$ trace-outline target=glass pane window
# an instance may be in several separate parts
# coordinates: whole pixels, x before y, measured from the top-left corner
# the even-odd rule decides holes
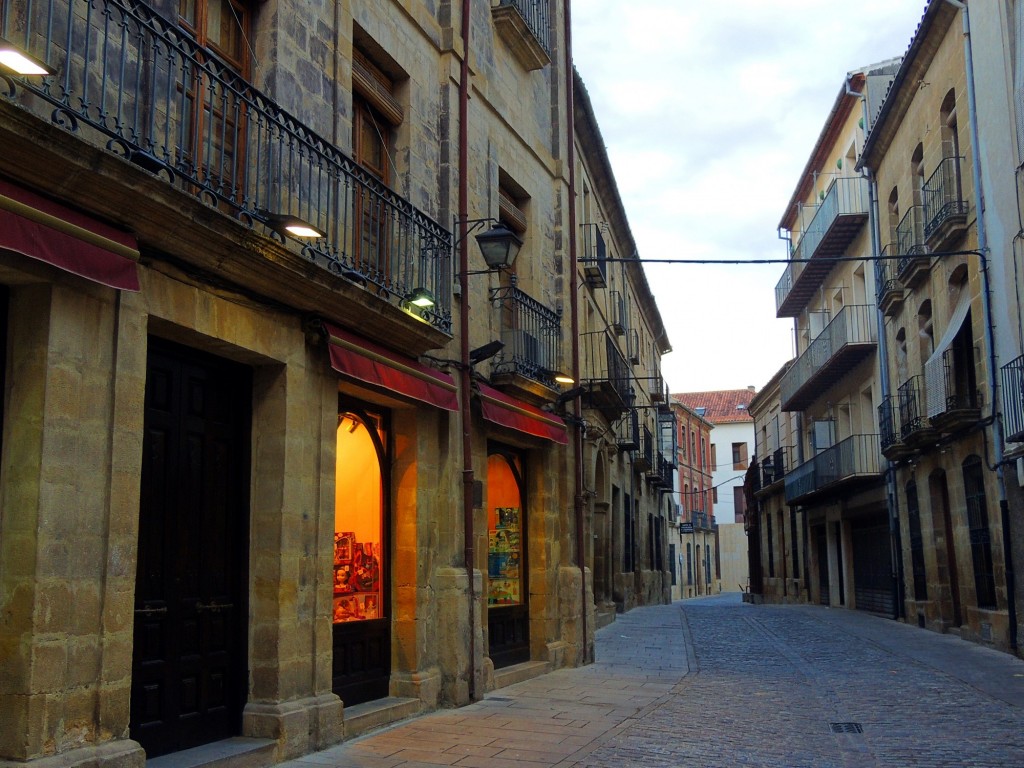
[[[383,546],[384,495],[379,449],[382,443],[378,425],[356,414],[345,413],[340,416],[337,434],[334,558],[334,581],[333,622],[338,623],[383,618],[383,578],[386,556]]]

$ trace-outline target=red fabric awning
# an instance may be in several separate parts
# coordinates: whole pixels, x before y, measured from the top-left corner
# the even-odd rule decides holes
[[[0,249],[7,249],[44,262],[97,283],[121,290],[140,291],[137,269],[138,248],[134,237],[73,210],[0,179]]]
[[[489,422],[521,432],[546,439],[562,445],[568,444],[568,436],[565,423],[561,418],[504,394],[486,385],[479,384],[479,396],[482,417]]]
[[[404,357],[358,336],[325,322],[324,326],[328,334],[331,365],[335,371],[369,385],[377,387],[398,395],[450,411],[457,411],[459,407],[456,386],[452,377],[422,364],[411,358]]]

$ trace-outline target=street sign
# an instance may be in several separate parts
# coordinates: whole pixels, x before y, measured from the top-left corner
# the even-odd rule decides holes
[[[680,533],[685,534],[690,534],[694,533],[694,527],[692,522],[687,522],[679,524]]]

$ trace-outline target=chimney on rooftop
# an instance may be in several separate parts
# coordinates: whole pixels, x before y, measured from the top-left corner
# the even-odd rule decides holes
[[[751,385],[748,385],[747,389],[751,392],[756,392],[756,390],[755,386]]]

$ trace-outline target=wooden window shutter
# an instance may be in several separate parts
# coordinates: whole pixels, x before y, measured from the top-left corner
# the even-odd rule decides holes
[[[402,123],[404,116],[404,112],[401,106],[392,94],[393,86],[392,81],[360,52],[354,49],[352,63],[352,81],[353,91],[361,96],[380,113],[383,118],[393,125],[398,125]]]
[[[499,190],[498,196],[499,204],[499,219],[505,223],[511,229],[518,234],[525,232],[527,228],[527,221],[525,215],[514,199],[507,194],[504,190]]]

